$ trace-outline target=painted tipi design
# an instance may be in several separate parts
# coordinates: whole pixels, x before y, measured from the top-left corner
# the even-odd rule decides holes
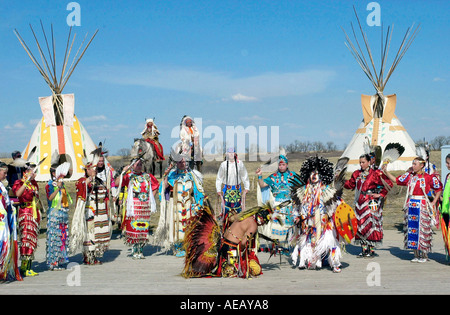
[[[22,155],[24,159],[36,159],[29,161],[38,164],[41,160],[36,177],[36,181],[46,181],[50,179],[50,165],[55,162],[60,163],[67,162],[71,164],[68,179],[75,180],[84,176],[84,162],[89,159],[89,154],[94,151],[97,147],[77,117],[74,113],[75,94],[62,94],[65,85],[97,33],[97,30],[83,49],[82,43],[70,65],[69,60],[75,37],[71,38],[72,27],[70,28],[60,76],[58,78],[55,60],[55,45],[53,27],[51,31],[50,43],[41,21],[41,23],[45,46],[40,44],[32,27],[31,28],[42,63],[40,64],[16,29],[15,34],[35,66],[51,89],[52,95],[38,98],[43,116],[37,125]],[[43,54],[46,47],[47,54]],[[33,152],[32,157],[28,155]]]
[[[355,13],[367,52],[367,58],[364,54],[358,41],[355,30],[352,28],[355,39],[356,45],[354,45],[346,34],[347,46],[374,87],[376,91],[376,95],[362,95],[361,100],[363,119],[347,147],[341,156],[349,158],[347,171],[351,172],[359,168],[359,157],[364,153],[364,148],[368,141],[371,147],[380,146],[383,151],[388,143],[400,143],[405,149],[404,153],[395,161],[388,165],[390,171],[405,170],[410,167],[412,161],[416,155],[416,147],[414,142],[398,118],[395,114],[397,102],[397,96],[394,94],[385,96],[383,92],[387,82],[401,59],[410,46],[418,31],[418,27],[412,30],[412,27],[408,29],[399,48],[392,64],[386,73],[386,64],[392,33],[392,29],[388,27],[386,38],[381,40],[381,65],[378,71],[377,71],[366,35],[362,29],[359,19],[355,10]]]

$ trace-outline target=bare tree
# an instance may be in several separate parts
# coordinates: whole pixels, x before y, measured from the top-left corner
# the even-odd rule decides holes
[[[123,157],[131,155],[130,154],[131,150],[127,148],[121,148],[123,149],[119,149],[117,152],[118,157],[119,156],[123,156]]]

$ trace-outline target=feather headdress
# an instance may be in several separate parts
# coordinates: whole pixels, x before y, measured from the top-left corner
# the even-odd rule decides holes
[[[88,156],[84,150],[84,154],[83,161],[84,167],[85,169],[91,166],[92,166],[96,167],[100,158],[101,157],[102,157],[104,152],[102,147],[102,143],[100,142],[99,146],[95,149],[93,151],[92,150]]]
[[[322,190],[322,198],[323,202],[326,207],[331,205],[341,198],[345,181],[345,175],[347,167],[348,158],[344,157],[338,160],[334,168],[333,164],[325,158],[311,157],[303,163],[299,174],[297,174],[289,181],[291,185],[291,198],[294,205],[301,205],[311,173],[315,170],[319,175],[319,179],[324,186]]]
[[[364,154],[366,154],[370,156],[375,158],[375,165],[378,167],[380,165],[382,158],[382,154],[383,152],[381,146],[377,145],[371,145],[369,140],[367,136],[366,138],[366,142],[364,142],[363,146]]]
[[[426,161],[428,160],[429,156],[429,152],[428,148],[422,145],[420,145],[416,147],[416,154],[419,158],[420,157]]]
[[[183,151],[182,142],[179,140],[172,145],[169,158],[171,161],[178,162],[183,158],[187,161],[191,160],[189,159],[191,158],[187,155],[183,153]]]
[[[386,146],[382,156],[382,160],[383,164],[386,164],[391,163],[395,161],[402,155],[405,150],[404,146],[399,143],[390,143],[386,145]]]
[[[328,160],[322,157],[314,156],[316,157],[311,157],[304,161],[301,167],[297,180],[301,183],[306,184],[312,172],[315,171],[318,173],[320,180],[323,184],[327,185],[333,182],[334,177],[334,173],[333,164]]]

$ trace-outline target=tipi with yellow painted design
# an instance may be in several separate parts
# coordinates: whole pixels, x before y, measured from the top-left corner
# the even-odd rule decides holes
[[[74,113],[74,94],[62,94],[64,88],[73,72],[97,33],[97,30],[86,45],[81,44],[73,59],[69,61],[75,38],[71,36],[72,28],[69,29],[68,37],[61,72],[57,72],[54,34],[52,26],[50,41],[41,22],[42,31],[44,39],[43,46],[39,43],[36,34],[30,25],[31,30],[38,49],[38,55],[42,63],[40,63],[17,31],[14,32],[35,66],[51,89],[52,96],[40,97],[39,101],[43,116],[37,125],[22,155],[24,159],[29,159],[29,153],[33,151],[32,161],[28,161],[37,164],[44,159],[37,171],[36,181],[46,181],[50,179],[50,167],[53,162],[61,163],[66,162],[71,163],[68,179],[76,180],[85,175],[84,164],[89,158],[89,154],[94,151],[97,147],[79,120]]]
[[[383,93],[386,84],[399,62],[407,51],[418,32],[419,27],[413,28],[408,28],[391,66],[386,71],[387,60],[392,33],[392,29],[389,26],[384,40],[383,37],[383,31],[381,31],[382,36],[381,41],[381,67],[377,70],[366,35],[362,29],[359,19],[355,10],[355,13],[366,50],[367,56],[365,55],[357,38],[356,33],[352,24],[352,29],[356,45],[352,43],[348,35],[344,31],[347,41],[346,45],[376,90],[376,95],[362,95],[361,99],[363,119],[347,147],[341,156],[349,158],[347,171],[351,172],[359,168],[359,157],[363,154],[368,142],[371,147],[380,147],[383,151],[388,143],[400,143],[405,149],[404,153],[395,161],[389,164],[388,168],[393,171],[398,170],[405,170],[411,166],[411,162],[416,156],[416,147],[414,142],[398,118],[395,114],[397,102],[397,96],[394,94],[386,96]]]

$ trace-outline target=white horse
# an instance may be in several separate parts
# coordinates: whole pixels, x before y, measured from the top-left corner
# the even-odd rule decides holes
[[[134,143],[130,153],[131,157],[135,157],[140,156],[144,159],[145,163],[144,162],[145,171],[149,171],[154,176],[156,172],[156,163],[160,164],[159,165],[160,171],[160,179],[162,176],[162,161],[157,159],[157,155],[153,145],[152,145],[144,139],[140,138],[141,139],[134,139]],[[149,167],[147,167],[147,163],[149,163]]]

